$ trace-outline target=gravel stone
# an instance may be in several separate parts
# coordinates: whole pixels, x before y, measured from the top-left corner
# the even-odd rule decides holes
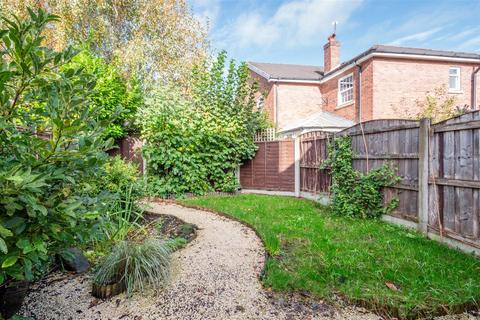
[[[174,253],[172,259],[172,276],[167,287],[163,291],[138,293],[131,298],[127,298],[123,294],[104,301],[96,299],[90,294],[91,289],[90,274],[85,274],[65,277],[65,274],[55,273],[35,285],[36,289],[28,295],[20,314],[38,319],[135,319],[139,320],[162,319],[349,319],[382,319],[379,316],[351,306],[333,306],[323,302],[311,303],[296,302],[294,298],[289,298],[275,301],[274,295],[263,288],[259,280],[265,261],[265,252],[260,240],[253,231],[240,223],[205,211],[186,208],[177,205],[152,203],[149,211],[164,214],[170,214],[199,227],[197,238],[192,241],[187,247]]]

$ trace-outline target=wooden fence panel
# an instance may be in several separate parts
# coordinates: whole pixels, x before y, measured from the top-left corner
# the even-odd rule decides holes
[[[479,223],[480,215],[480,112],[476,111],[433,125],[431,129],[430,150],[429,199],[429,206],[428,227],[429,231],[451,238],[480,249],[480,227]]]
[[[250,189],[294,192],[294,140],[278,140],[274,141],[256,142],[258,149],[255,156],[252,160],[248,160],[240,167],[240,183],[243,189]]]
[[[391,215],[400,218],[416,222],[418,219],[418,169],[419,125],[419,121],[403,120],[373,120],[362,124],[358,124],[339,133],[338,135],[349,135],[352,139],[352,150],[354,155],[353,166],[355,169],[365,173],[373,169],[378,168],[385,164],[389,164],[396,169],[396,173],[401,177],[400,183],[390,188],[384,188],[383,193],[385,202],[389,202],[392,198],[397,198],[399,202],[398,206]]]
[[[115,156],[119,155],[123,159],[134,163],[138,165],[140,172],[144,173],[144,163],[141,151],[143,144],[142,140],[139,137],[128,136],[123,138],[116,141],[117,147],[114,148],[108,151],[109,156]]]
[[[328,140],[330,135],[324,132],[312,132],[302,135],[300,138],[300,191],[316,194],[323,192],[328,192],[331,184],[331,178],[327,169],[320,169],[320,165],[327,159],[328,145]]]

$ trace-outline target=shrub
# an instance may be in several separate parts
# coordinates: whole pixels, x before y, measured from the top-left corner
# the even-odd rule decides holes
[[[222,52],[212,64],[197,67],[193,73],[189,94],[188,96],[172,88],[159,88],[145,100],[145,107],[138,116],[142,135],[146,142],[143,151],[148,163],[147,171],[150,193],[164,195],[191,192],[199,194],[214,190],[221,191],[233,191],[237,186],[235,171],[241,162],[252,157],[257,149],[252,139],[255,131],[262,126],[262,113],[254,111],[254,99],[255,85],[249,83],[247,66],[243,64],[236,66],[234,62],[230,62],[227,74],[224,74],[226,55]]]
[[[143,291],[146,285],[157,289],[163,287],[165,284],[170,272],[170,261],[171,245],[166,241],[154,238],[150,238],[141,243],[130,240],[122,241],[115,245],[109,255],[100,262],[94,276],[94,283],[104,285],[119,282],[124,282],[129,296],[135,291]]]
[[[97,194],[86,194],[85,190],[91,188],[90,183],[102,175],[102,169],[107,157],[103,151],[111,147],[111,142],[103,138],[103,123],[97,121],[96,108],[89,105],[89,94],[95,85],[93,79],[81,69],[67,66],[76,53],[72,48],[59,52],[41,46],[43,29],[59,19],[55,15],[47,15],[43,10],[31,11],[28,19],[24,21],[4,18],[6,29],[0,30],[0,60],[0,195],[0,285],[6,279],[31,280],[46,268],[51,258],[65,248],[87,242],[98,236],[99,204],[102,198]]]
[[[133,197],[137,197],[142,194],[142,187],[143,189],[142,179],[140,179],[140,173],[136,164],[121,159],[120,156],[116,156],[109,159],[109,161],[104,165],[105,175],[98,183],[99,190],[107,190],[115,194],[125,194],[126,191],[132,188],[131,192]]]
[[[348,136],[336,138],[333,144],[329,144],[329,159],[322,164],[322,168],[331,168],[332,184],[330,189],[332,196],[332,207],[335,214],[363,218],[377,218],[389,212],[395,208],[398,203],[398,199],[394,199],[384,206],[383,199],[382,188],[393,185],[399,181],[393,169],[387,165],[371,170],[366,175],[353,169],[352,163],[353,159],[353,153],[351,147],[351,138]]]
[[[130,132],[135,131],[134,122],[134,117],[137,109],[142,103],[143,97],[138,83],[135,78],[127,79],[123,79],[113,64],[106,64],[102,58],[96,57],[88,50],[84,49],[72,59],[71,66],[81,68],[95,80],[95,84],[93,91],[90,95],[91,107],[95,109],[99,120],[113,120],[105,127],[105,137],[109,138],[118,139],[124,137]]]

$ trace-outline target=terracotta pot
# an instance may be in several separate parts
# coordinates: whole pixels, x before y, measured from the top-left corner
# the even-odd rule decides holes
[[[104,285],[93,283],[92,288],[92,295],[97,298],[104,299],[117,295],[125,291],[126,289],[125,285],[123,281]]]
[[[29,288],[30,283],[27,281],[12,281],[0,287],[0,312],[3,317],[7,319],[13,316],[18,312],[22,305]]]

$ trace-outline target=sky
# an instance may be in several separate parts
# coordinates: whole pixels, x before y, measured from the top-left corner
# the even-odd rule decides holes
[[[345,61],[359,54],[375,44],[385,44],[401,46],[472,52],[480,53],[480,0],[463,1],[455,0],[448,1],[378,0],[344,0],[340,1],[326,0],[190,0],[193,12],[208,29],[213,51],[227,50],[228,56],[240,61],[248,61],[323,65],[323,46],[333,31],[333,22],[337,21],[337,38],[341,43],[341,60]]]

